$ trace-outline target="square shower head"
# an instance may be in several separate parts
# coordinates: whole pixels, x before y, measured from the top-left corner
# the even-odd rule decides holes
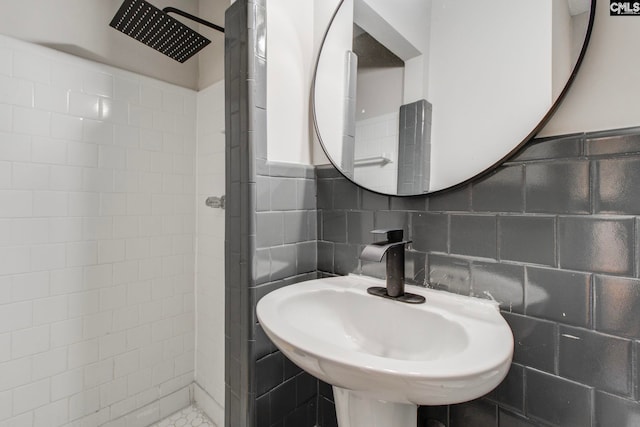
[[[109,25],[114,28],[181,63],[186,61],[210,43],[211,41],[144,0],[125,0],[119,9]]]

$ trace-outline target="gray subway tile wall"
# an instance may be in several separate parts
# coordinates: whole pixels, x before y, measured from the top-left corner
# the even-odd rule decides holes
[[[544,163],[538,163],[528,164],[525,168],[525,196],[527,212],[586,214],[590,213],[590,188],[589,184],[590,174],[590,163],[586,160],[560,160],[552,164]],[[566,184],[558,187],[557,182],[562,182]]]
[[[374,216],[373,212],[353,212],[349,211],[347,214],[347,243],[354,244],[368,244],[374,241],[373,236],[371,232],[374,228]]]
[[[640,153],[640,134],[637,127],[609,130],[589,133],[584,140],[584,154],[590,156],[598,156],[616,154],[635,154]]]
[[[258,40],[265,35],[265,0],[236,0],[226,15],[226,70],[227,188],[225,280],[226,427],[337,427],[331,387],[302,372],[274,347],[256,320],[255,307],[261,297],[274,290],[300,281],[337,274],[362,273],[384,277],[383,263],[362,263],[358,257],[363,245],[372,241],[371,228],[402,227],[413,242],[406,253],[407,282],[498,301],[515,337],[514,363],[505,381],[493,392],[478,401],[450,406],[419,408],[419,427],[460,426],[522,427],[526,426],[631,427],[640,425],[640,201],[640,128],[535,140],[502,167],[487,176],[449,191],[426,197],[389,197],[362,190],[344,179],[333,167],[306,167],[268,162],[266,146],[266,54]]]
[[[318,196],[318,274],[364,273],[380,277],[385,271],[379,264],[360,263],[357,257],[363,245],[371,241],[367,227],[401,227],[412,242],[407,251],[407,277],[410,282],[452,292],[497,300],[515,336],[513,370],[496,390],[478,401],[449,407],[421,407],[419,413],[419,426],[468,426],[515,427],[523,426],[632,427],[640,424],[640,245],[640,189],[640,128],[534,140],[502,167],[485,177],[449,191],[418,198],[389,197],[365,191],[349,183],[329,165],[316,168]],[[331,397],[319,395],[319,425],[329,417]]]
[[[505,410],[499,407],[499,425],[502,427],[534,427],[538,425],[522,417]]]
[[[498,244],[499,260],[519,262],[552,266],[556,266],[556,217],[550,216],[499,216],[498,221]]]
[[[587,328],[591,327],[592,312],[591,308],[592,294],[592,274],[531,266],[526,266],[525,304],[525,313],[529,316]]]
[[[411,212],[411,226],[410,233],[413,239],[412,243],[412,247],[415,251],[426,252],[448,252],[449,248],[448,234],[449,226],[449,216],[441,213]]]
[[[470,260],[444,255],[433,253],[426,256],[428,279],[424,285],[428,284],[435,289],[443,290],[464,295],[469,295],[471,291],[471,267]]]
[[[560,377],[530,369],[525,370],[525,406],[527,414],[532,420],[556,426],[591,426],[592,418],[592,389],[576,382],[570,381]]]
[[[623,426],[634,426],[639,424],[640,420],[640,407],[631,401],[609,394],[601,392],[596,392],[594,400],[595,414],[594,427]]]
[[[495,402],[501,406],[521,413],[524,412],[524,366],[513,363],[506,377],[500,385],[487,396],[491,401]]]
[[[555,373],[556,369],[556,363],[558,326],[556,323],[507,312],[502,313],[513,332],[514,340],[514,349],[513,362],[542,371],[551,373]]]
[[[225,214],[225,392],[225,426],[240,426],[246,413],[251,411],[249,398],[250,394],[249,385],[243,374],[248,369],[248,361],[245,356],[248,338],[248,327],[246,316],[248,302],[244,290],[248,285],[249,261],[251,257],[248,249],[250,234],[246,212],[243,208],[247,203],[249,188],[249,176],[241,176],[241,163],[249,142],[246,137],[249,111],[247,107],[248,91],[246,58],[248,54],[246,46],[249,35],[247,19],[249,12],[249,3],[239,0],[227,10],[225,16],[226,27],[225,38],[225,74],[229,77],[225,82],[225,89],[230,96],[225,97],[226,157],[226,194],[228,199]]]
[[[230,427],[311,427],[316,424],[317,380],[291,364],[270,341],[258,323],[255,307],[261,297],[280,287],[317,277],[317,227],[315,174],[312,167],[267,162],[266,129],[266,55],[264,51],[266,0],[238,0],[226,11],[225,54],[226,91],[231,95],[226,98],[226,192],[228,200],[225,230],[225,381],[226,393],[225,426]]]
[[[496,259],[497,255],[497,241],[496,237],[497,219],[495,215],[450,215],[450,230],[449,234],[450,250],[452,254],[466,255],[492,259]]]
[[[475,401],[467,404],[451,405],[450,412],[450,427],[478,427],[495,426],[497,422],[497,407],[487,402],[481,401]]]
[[[638,182],[640,171],[640,160],[636,158],[623,159],[617,158],[612,159],[604,159],[600,160],[595,163],[595,173],[598,178],[594,201],[595,207],[595,212],[607,214],[625,213],[630,214],[635,214],[640,213],[640,187],[634,184]]]
[[[558,217],[558,262],[563,269],[598,272],[616,275],[633,276],[635,263],[635,242],[634,231],[635,219],[631,217],[623,217],[603,218],[591,217]]]
[[[632,357],[632,344],[630,340],[610,336],[587,330],[571,327],[561,326],[559,332],[559,352],[558,375],[588,385],[604,391],[626,397],[633,398]]]
[[[477,261],[471,262],[471,295],[483,298],[492,298],[500,301],[500,305],[501,309],[516,313],[524,313],[525,268],[523,266],[493,262]]]
[[[524,168],[523,164],[500,168],[486,177],[473,183],[473,194],[472,207],[474,212],[522,212],[524,209],[524,194],[523,190],[524,176]]]
[[[468,184],[443,192],[437,193],[427,198],[427,210],[434,212],[454,212],[458,211],[465,212],[471,211],[471,194],[472,186]]]
[[[640,339],[640,323],[638,319],[638,308],[640,304],[640,280],[606,276],[595,276],[594,291],[595,308],[594,313],[595,322],[594,329],[601,332],[618,336],[631,338]]]
[[[636,375],[635,382],[636,380],[635,394],[636,400],[640,402],[640,341],[636,341],[634,345],[633,354],[635,355],[634,364]],[[636,408],[636,412],[640,412],[640,408]]]
[[[298,282],[315,278],[317,270],[317,251],[316,190],[311,167],[265,162],[265,166],[255,178],[271,189],[266,195],[255,195],[267,199],[263,203],[269,210],[251,212],[256,226],[256,248],[254,253],[256,269],[248,286],[253,296],[247,308],[252,314],[253,335],[249,336],[249,343],[256,342],[255,350],[249,349],[249,362],[248,371],[255,376],[255,392],[252,396],[255,409],[255,417],[245,421],[247,426],[313,427],[316,423],[317,389],[317,380],[297,368],[271,344],[255,318],[255,307],[260,298],[272,290]]]
[[[527,143],[526,149],[519,151],[509,163],[519,163],[538,160],[546,161],[550,159],[569,159],[583,157],[585,142],[585,138],[584,134],[577,134],[558,137],[541,138]]]

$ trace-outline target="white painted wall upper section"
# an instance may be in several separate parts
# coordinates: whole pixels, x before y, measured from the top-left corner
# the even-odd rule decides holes
[[[552,118],[539,135],[544,136],[560,135],[570,133],[621,128],[640,125],[640,105],[637,101],[640,96],[640,86],[631,83],[637,80],[637,71],[640,66],[640,57],[633,54],[640,36],[640,26],[637,19],[614,16],[609,16],[609,2],[598,2],[593,30],[589,47],[580,70],[568,94]]]
[[[171,14],[213,41],[202,51],[183,65],[108,26],[123,0],[2,0],[0,19],[0,33],[16,38],[39,44],[85,58],[193,89],[203,88],[222,79],[224,70],[224,36],[220,33],[175,15]],[[161,9],[167,6],[173,6],[224,27],[224,11],[230,4],[229,0],[150,0],[151,4]]]
[[[328,34],[324,47],[326,54],[327,60],[318,65],[318,73],[326,77],[317,81],[316,93],[322,95],[323,101],[316,104],[320,108],[316,113],[319,125],[323,129],[330,129],[330,132],[323,133],[323,141],[328,151],[332,153],[333,159],[337,164],[341,164],[342,145],[344,130],[346,75],[346,53],[352,49],[353,31],[353,0],[345,0],[334,20],[334,26]]]
[[[0,18],[0,33],[49,47],[89,59],[104,63],[190,88],[197,88],[198,63],[195,57],[183,64],[179,63],[110,27],[109,23],[121,4],[122,0],[30,0],[3,0]],[[178,7],[192,14],[198,14],[198,0],[183,0]],[[174,6],[176,1],[166,0],[158,0],[151,2],[157,7]]]
[[[551,65],[552,79],[552,98],[556,99],[564,88],[574,66],[578,56],[572,56],[573,34],[574,27],[570,13],[568,2],[564,1],[552,1],[552,61]],[[584,31],[580,31],[581,35],[584,36]]]
[[[288,0],[269,0],[267,10],[267,123],[268,159],[274,161],[309,164],[311,159],[310,128],[310,88],[313,71],[313,44],[314,6],[312,1]]]
[[[314,20],[313,24],[314,28],[313,49],[313,65],[315,68],[315,63],[322,45],[322,41],[330,21],[340,1],[341,0],[314,0]],[[312,124],[311,126],[312,130],[312,164],[326,164],[330,163],[323,150]],[[313,110],[313,105],[310,109]]]
[[[219,196],[225,193],[225,119],[224,82],[221,81],[197,93],[197,135],[196,164],[196,229],[195,308],[196,313],[195,350],[195,400],[217,426],[224,426],[225,384],[224,380],[225,352],[224,321],[225,323],[224,247],[225,210],[208,208],[204,202],[209,196]]]
[[[213,42],[195,56],[198,62],[198,78],[197,89],[203,90],[224,79],[224,34],[208,27],[203,25],[198,25],[198,32]],[[198,16],[224,28],[225,22],[225,12],[230,4],[229,0],[199,0],[199,9]]]

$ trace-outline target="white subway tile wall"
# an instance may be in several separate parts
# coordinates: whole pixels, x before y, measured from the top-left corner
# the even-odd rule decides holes
[[[195,342],[195,300],[196,92],[0,36],[0,426],[146,426],[190,404],[189,387],[194,378]],[[205,255],[223,256],[210,241],[221,237],[223,228],[203,222]],[[216,310],[201,310],[207,321],[213,316],[223,332],[218,296],[202,286],[198,290]],[[215,398],[221,394],[224,380],[202,368],[202,381]],[[222,337],[214,337],[199,348],[208,363],[223,363],[211,341]],[[223,271],[212,266],[207,258],[202,278],[222,283]],[[224,137],[217,137],[210,154],[218,156],[224,149]],[[207,179],[202,177],[202,192],[219,191],[204,185]],[[221,216],[222,212],[204,211],[200,215]],[[212,168],[206,175],[225,173]]]
[[[225,191],[225,163],[224,82],[219,82],[198,93],[197,158],[197,233],[196,314],[196,370],[195,374],[196,386],[195,400],[216,425],[220,426],[224,425],[224,403],[225,395],[224,380],[225,352],[224,347],[225,297],[224,276],[224,237],[225,233],[224,210],[208,208],[204,203],[208,196],[222,196]]]

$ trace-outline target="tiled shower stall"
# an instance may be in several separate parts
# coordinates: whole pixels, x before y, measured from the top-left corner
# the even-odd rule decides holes
[[[224,213],[204,207],[204,196],[224,192],[224,83],[219,83],[200,93],[24,42],[0,36],[0,426],[146,426],[187,406],[195,397],[220,426],[223,418],[223,263]],[[196,328],[196,319],[207,328]]]

